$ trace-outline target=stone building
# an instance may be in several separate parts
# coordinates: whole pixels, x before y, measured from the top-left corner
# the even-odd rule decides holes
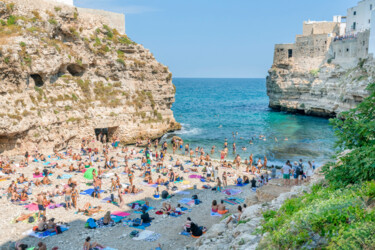
[[[297,35],[294,44],[276,44],[274,54],[274,65],[289,65],[291,64],[302,70],[309,70],[317,68],[325,58],[329,49],[331,43],[334,37],[338,36],[342,30],[342,26],[346,24],[341,22],[341,17],[335,17],[333,21],[308,21],[303,23],[303,31],[302,35]]]

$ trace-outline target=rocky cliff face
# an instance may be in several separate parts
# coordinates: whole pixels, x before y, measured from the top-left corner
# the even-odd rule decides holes
[[[6,151],[13,153],[32,149],[36,146],[40,149],[58,149],[67,145],[78,143],[80,138],[94,134],[94,128],[109,128],[109,136],[116,134],[124,143],[132,143],[139,138],[156,138],[171,130],[179,129],[179,124],[175,122],[171,108],[174,101],[175,88],[172,82],[172,75],[166,67],[156,61],[151,52],[140,45],[133,42],[126,36],[109,27],[94,15],[80,16],[75,8],[63,5],[53,4],[38,0],[16,0],[12,2],[0,1],[0,148],[0,152]]]
[[[267,93],[270,99],[269,106],[274,109],[284,111],[301,113],[309,115],[328,117],[333,117],[342,112],[353,108],[365,98],[368,94],[366,88],[368,84],[375,81],[375,63],[373,59],[367,59],[363,60],[359,60],[357,65],[353,65],[349,68],[334,64],[322,63],[319,68],[312,70],[301,69],[294,65],[292,61],[279,64],[274,64],[270,70],[267,79]]]

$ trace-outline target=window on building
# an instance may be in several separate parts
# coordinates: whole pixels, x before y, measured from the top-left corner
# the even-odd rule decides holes
[[[347,47],[346,52],[349,52],[349,48],[348,49]]]
[[[288,58],[291,58],[293,55],[293,50],[292,49],[288,49]]]
[[[373,8],[373,5],[371,3],[370,5],[370,10],[374,9]]]
[[[355,30],[356,30],[356,22],[353,22],[352,29]]]
[[[357,13],[355,10],[353,13],[354,17]]]
[[[371,23],[371,19],[369,19],[368,21],[369,25]]]
[[[363,43],[363,46],[365,46],[365,41],[361,42]]]

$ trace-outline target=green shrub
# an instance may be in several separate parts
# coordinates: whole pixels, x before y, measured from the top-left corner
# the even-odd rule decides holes
[[[52,18],[48,20],[49,23],[53,25],[57,25],[58,24],[56,20]]]
[[[121,64],[124,65],[125,65],[125,61],[122,59],[120,58],[119,57],[116,61]]]
[[[20,42],[20,46],[22,47],[26,47],[26,43],[24,42]]]
[[[348,186],[346,185],[375,179],[375,140],[374,136],[375,130],[375,84],[371,84],[367,87],[370,93],[369,97],[365,98],[357,107],[347,112],[340,114],[340,118],[331,119],[330,122],[333,126],[335,130],[335,134],[337,138],[336,145],[339,151],[348,150],[344,155],[339,154],[337,156],[341,160],[337,163],[331,163],[326,165],[322,168],[326,179],[329,180],[332,185],[339,187]]]
[[[359,185],[354,185],[348,188],[336,189],[332,187],[314,186],[311,193],[306,194],[300,197],[287,200],[278,211],[269,211],[262,214],[266,222],[262,226],[262,233],[270,233],[262,240],[257,249],[299,249],[311,242],[311,235],[318,235],[326,239],[328,243],[318,248],[339,249],[373,249],[375,245],[374,236],[374,225],[375,214],[370,203],[367,204],[362,201],[369,195],[375,195],[375,181],[371,182],[365,182]],[[362,247],[358,247],[363,243]]]
[[[7,24],[8,26],[13,25],[16,23],[16,17],[12,15],[7,19]]]

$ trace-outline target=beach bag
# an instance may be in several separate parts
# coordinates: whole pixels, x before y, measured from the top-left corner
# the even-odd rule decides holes
[[[180,169],[182,171],[184,171],[184,168],[181,164]]]
[[[197,200],[198,198],[198,196],[197,195],[193,195],[192,198],[193,200]]]
[[[195,204],[195,205],[199,205],[200,204],[200,200],[196,199],[194,200]]]
[[[139,235],[139,232],[136,230],[135,230],[131,232],[130,235],[131,238],[136,237],[140,236]]]
[[[173,186],[172,189],[172,191],[177,191],[178,190],[177,186]]]
[[[94,229],[98,226],[97,225],[94,219],[92,218],[90,218],[87,220],[88,228],[93,229]]]
[[[29,217],[28,219],[28,223],[33,223],[35,221],[34,217]]]
[[[301,175],[302,173],[301,165],[300,167],[299,165],[296,169],[296,173],[297,175]]]
[[[134,220],[133,225],[134,226],[140,226],[141,224],[141,220],[142,219],[138,218]]]

